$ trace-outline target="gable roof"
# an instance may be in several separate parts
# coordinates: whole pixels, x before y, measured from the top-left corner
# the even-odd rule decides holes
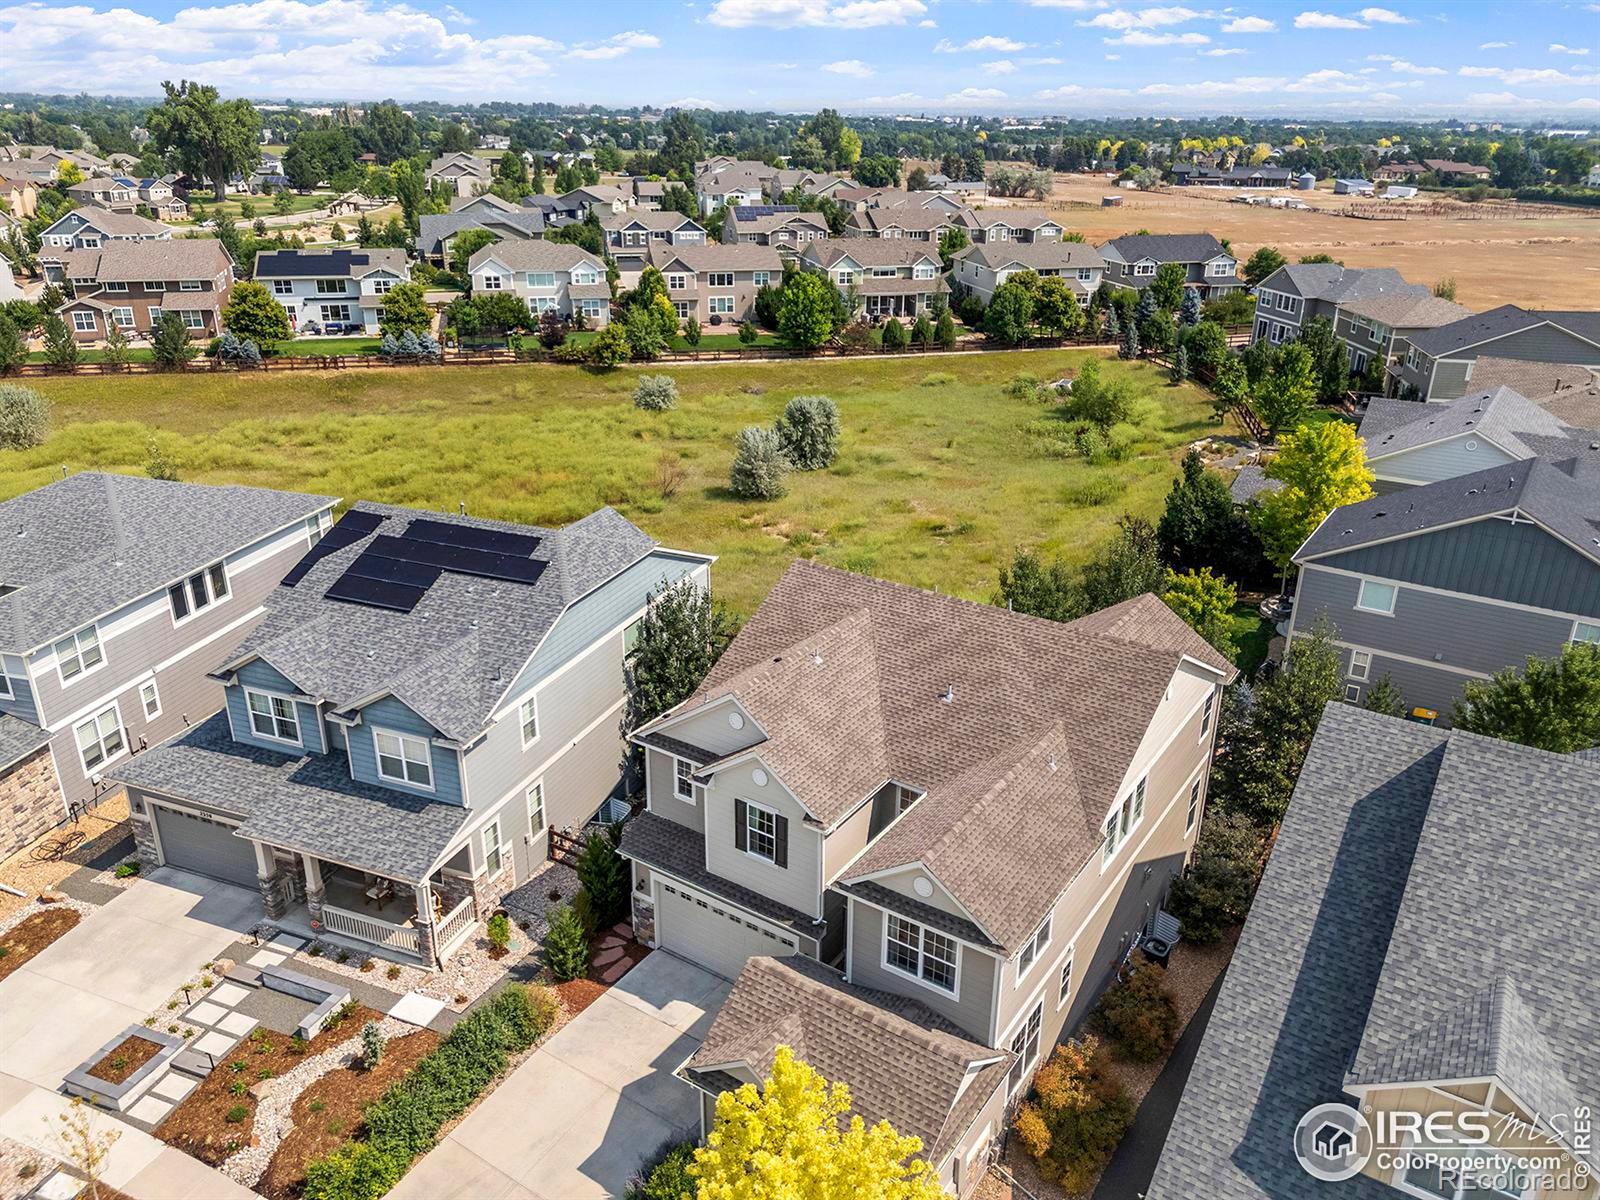
[[[954,257],[974,261],[991,270],[999,270],[1013,263],[1027,269],[1067,269],[1104,267],[1105,259],[1095,247],[1083,243],[1052,240],[1040,242],[1022,243],[1010,242],[973,244],[958,252]]]
[[[695,219],[673,210],[630,210],[621,214],[610,212],[601,214],[598,219],[602,228],[608,230],[624,230],[634,226],[651,231],[678,231],[686,226],[703,231],[704,227]]]
[[[1296,263],[1283,265],[1261,282],[1260,288],[1340,305],[1390,295],[1419,299],[1433,295],[1428,287],[1407,283],[1397,270],[1390,268],[1349,268],[1336,263]]]
[[[1470,433],[1477,433],[1516,459],[1590,457],[1589,445],[1600,441],[1600,432],[1570,428],[1553,414],[1508,387],[1499,387],[1492,391],[1473,394],[1440,405],[1391,400],[1374,414],[1371,407],[1360,428],[1370,463],[1395,454]],[[1396,406],[1410,409],[1410,419],[1401,421]],[[1386,425],[1382,430],[1368,426],[1369,419]]]
[[[848,1084],[853,1110],[869,1126],[886,1119],[899,1133],[920,1138],[925,1159],[938,1166],[1005,1079],[1013,1058],[1010,1052],[982,1046],[917,1000],[845,982],[835,970],[802,956],[779,958],[758,955],[749,960],[700,1045],[685,1065],[684,1074],[706,1090],[719,1091],[738,1082],[717,1069],[737,1065],[764,1080],[770,1073],[778,1045],[786,1045],[826,1078]]]
[[[872,238],[851,238],[814,241],[806,244],[801,251],[801,258],[827,269],[847,258],[864,267],[881,266],[911,267],[924,260],[930,260],[938,267],[940,259],[937,247],[918,240]]]
[[[1508,335],[1548,323],[1591,343],[1600,349],[1600,311],[1534,311],[1507,304],[1413,336],[1409,340],[1421,352],[1432,358],[1484,344]]]
[[[462,211],[443,214],[423,214],[419,219],[420,232],[415,242],[419,252],[427,254],[438,252],[444,241],[467,229],[485,229],[504,239],[521,240],[535,237],[545,230],[545,221],[541,211],[513,206],[512,211]]]
[[[49,234],[62,222],[74,217],[80,218],[89,226],[108,236],[123,238],[156,238],[171,237],[173,230],[162,223],[127,212],[117,212],[91,205],[70,210],[50,225],[42,234]],[[44,245],[39,252],[46,256],[55,248]]]
[[[826,235],[829,229],[827,221],[820,213],[796,211],[774,212],[763,212],[759,215],[740,217],[737,208],[734,213],[735,229],[740,234],[755,234],[770,233],[776,230],[794,225],[807,226]]]
[[[697,275],[709,271],[758,271],[781,272],[783,263],[776,248],[752,243],[669,244],[661,241],[652,241],[649,247],[651,264],[663,269],[676,260]]]
[[[927,793],[851,867],[851,880],[901,864],[938,862],[935,874],[1000,945],[1015,946],[1097,843],[1098,828],[1167,689],[1185,657],[1226,679],[1234,669],[1154,596],[1139,598],[1071,623],[1048,621],[798,560],[786,572],[710,673],[700,691],[646,731],[733,694],[767,736],[753,748],[825,827],[834,825],[890,779]]]
[[[1109,240],[1099,248],[1107,258],[1131,264],[1149,258],[1161,263],[1172,262],[1184,263],[1209,261],[1228,252],[1217,239],[1209,233],[1192,233],[1188,234],[1147,234],[1127,235]]]
[[[6,530],[7,549],[0,565],[0,583],[17,589],[0,596],[0,648],[21,654],[81,627],[138,598],[149,595],[272,532],[284,528],[336,503],[337,498],[233,485],[218,486],[162,481],[136,476],[90,472],[73,475],[0,504],[0,528]]]
[[[92,278],[98,282],[131,282],[151,280],[208,279],[231,270],[233,263],[217,239],[165,239],[111,240],[96,248],[73,249],[60,256],[68,279]]]
[[[935,230],[957,223],[965,210],[949,210],[933,207],[906,206],[874,207],[853,212],[848,220],[849,225],[875,232],[895,227],[918,232]]]
[[[316,559],[296,584],[279,586],[266,601],[267,614],[230,658],[229,669],[261,657],[307,694],[343,710],[384,694],[393,695],[447,737],[464,741],[479,733],[546,633],[569,604],[648,554],[656,543],[615,511],[606,507],[557,530],[361,501],[351,509],[385,518],[370,534]],[[473,529],[538,536],[536,557],[549,563],[533,584],[479,578],[445,571],[410,613],[329,600],[323,595],[375,536],[400,536],[417,518]]]
[[[1432,294],[1430,289],[1423,288],[1421,292],[1403,291],[1386,292],[1345,301],[1342,305],[1346,312],[1375,321],[1395,329],[1426,329],[1450,323],[1471,314],[1465,307]]]
[[[403,249],[287,249],[257,251],[254,278],[308,278],[325,277],[360,278],[380,270],[402,275],[407,272],[407,255]]]
[[[477,270],[486,263],[492,260],[513,270],[532,271],[569,271],[583,264],[591,265],[603,273],[604,267],[601,259],[575,244],[535,239],[514,241],[503,241],[483,247],[472,255],[469,261],[469,272]]]
[[[1063,222],[1045,211],[1036,209],[1006,208],[1002,209],[988,209],[972,212],[968,218],[969,224],[976,228],[986,229],[996,225],[1004,225],[1014,229],[1038,229],[1049,223],[1063,228]]]

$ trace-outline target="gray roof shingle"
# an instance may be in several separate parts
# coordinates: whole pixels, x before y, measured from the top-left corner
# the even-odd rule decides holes
[[[0,582],[18,589],[0,597],[0,648],[22,654],[75,630],[244,547],[336,503],[337,498],[231,485],[215,486],[155,480],[144,477],[85,472],[0,503],[0,529],[6,531],[0,557]]]
[[[1434,357],[1477,345],[1548,322],[1592,343],[1600,343],[1600,311],[1572,310],[1533,311],[1508,304],[1411,336],[1410,341],[1422,353]]]
[[[0,713],[0,772],[4,771],[49,743],[50,734],[40,726],[9,713]]]
[[[1371,301],[1380,297],[1403,297],[1420,301],[1425,297],[1432,298],[1431,290],[1427,286],[1410,284],[1394,268],[1349,268],[1337,263],[1297,263],[1284,265],[1261,283],[1261,288],[1297,294],[1302,297],[1341,305],[1357,301]]]
[[[1228,253],[1218,239],[1210,233],[1187,234],[1135,234],[1112,239],[1100,246],[1102,252],[1109,246],[1126,262],[1131,264],[1146,258],[1153,259],[1159,263],[1174,262],[1182,263],[1205,262]]]
[[[1474,393],[1442,404],[1420,404],[1393,400],[1379,410],[1377,419],[1388,426],[1381,432],[1369,429],[1372,409],[1360,427],[1370,461],[1468,433],[1477,433],[1517,459],[1536,458],[1558,459],[1588,456],[1587,447],[1600,439],[1596,431],[1571,428],[1547,410],[1508,387],[1498,387],[1491,391]],[[1395,405],[1404,405],[1411,410],[1411,421],[1389,423]]]

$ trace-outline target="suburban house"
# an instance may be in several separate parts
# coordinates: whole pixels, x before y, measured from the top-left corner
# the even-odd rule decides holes
[[[56,251],[74,249],[94,249],[107,242],[121,240],[166,240],[172,238],[172,229],[156,221],[126,213],[117,213],[91,205],[69,210],[40,233],[41,245],[38,257],[48,279],[58,283],[60,276],[51,274],[51,265],[60,261]]]
[[[693,189],[701,215],[709,216],[721,205],[758,205],[765,202],[767,184],[777,173],[778,169],[756,160],[736,160],[726,156],[717,156],[696,165]]]
[[[820,213],[800,211],[792,206],[757,206],[730,208],[722,239],[725,244],[741,243],[775,247],[784,257],[793,257],[807,243],[829,239],[830,231],[827,221]]]
[[[1237,274],[1237,261],[1215,237],[1208,233],[1192,234],[1136,234],[1113,239],[1098,247],[1105,262],[1107,281],[1117,286],[1143,290],[1154,278],[1160,267],[1168,263],[1178,263],[1185,268],[1185,286],[1197,289],[1203,301],[1235,291],[1245,286]]]
[[[24,220],[36,214],[39,184],[26,177],[7,175],[0,169],[0,202],[9,216],[16,220]]]
[[[922,1099],[941,1130],[930,1148],[962,1147],[960,1161],[981,1174],[988,1141],[1001,1131],[1005,1103],[1018,1096],[1059,1037],[1086,1013],[1123,955],[1154,918],[1191,848],[1203,808],[1221,690],[1235,669],[1149,594],[1067,624],[1049,621],[796,560],[690,699],[634,732],[645,755],[647,807],[625,826],[621,851],[633,862],[633,919],[637,936],[736,981],[730,1005],[718,1015],[715,1045],[743,1044],[754,1058],[705,1050],[689,1062],[699,1087],[718,1092],[757,1072],[789,1028],[768,1021],[767,988],[778,1005],[838,1007],[832,1027],[857,1041],[835,1075],[853,1088],[910,1071],[905,1038],[949,1039],[939,1091]],[[998,1062],[1006,1079],[990,1093],[986,1071]],[[984,1080],[970,1112],[960,1099]]]
[[[923,205],[908,203],[876,205],[855,209],[847,219],[843,232],[843,237],[872,238],[897,238],[937,242],[946,229],[965,225],[966,209],[942,204]]]
[[[71,185],[66,189],[69,197],[81,204],[91,204],[114,212],[133,213],[141,202],[137,185],[134,181],[101,176],[95,176]]]
[[[113,324],[131,336],[153,332],[164,313],[176,313],[196,339],[208,339],[222,332],[221,314],[234,284],[234,264],[217,239],[182,239],[173,240],[111,241],[96,249],[66,250],[59,260],[63,277],[70,281],[75,296],[60,308],[60,315],[80,343],[92,343],[105,338]]]
[[[1374,180],[1381,182],[1410,182],[1430,169],[1422,163],[1402,161],[1393,161],[1380,164],[1373,173]]]
[[[424,175],[424,184],[430,188],[436,183],[444,183],[458,196],[472,196],[482,191],[486,191],[493,181],[491,168],[489,162],[470,153],[459,151],[437,157],[431,162]]]
[[[1030,243],[1061,240],[1064,232],[1064,226],[1040,210],[1016,209],[985,210],[965,213],[963,223],[973,244],[987,244],[1009,242]]]
[[[604,262],[581,247],[568,243],[531,240],[499,243],[479,250],[469,261],[469,274],[474,295],[506,290],[522,298],[535,318],[549,310],[568,320],[581,316],[587,328],[600,328],[609,322],[611,295]]]
[[[800,169],[778,169],[767,181],[767,198],[774,204],[780,203],[797,188],[805,195],[832,198],[839,190],[858,187],[857,182],[849,177],[825,172],[816,172]]]
[[[1600,430],[1574,426],[1556,412],[1504,385],[1433,406],[1379,398],[1370,400],[1360,426],[1367,464],[1376,477],[1374,490],[1387,493],[1472,473],[1490,466],[1503,467],[1535,457],[1557,463],[1579,458],[1600,459]],[[1559,404],[1568,397],[1554,394],[1546,402]]]
[[[148,206],[158,218],[171,219],[182,219],[188,215],[188,205],[185,199],[177,195],[172,185],[165,180],[157,177],[146,177],[135,182],[140,202]]]
[[[1082,307],[1086,307],[1100,283],[1106,267],[1105,260],[1096,248],[1084,243],[1050,240],[1031,242],[993,242],[968,246],[954,255],[952,277],[963,288],[978,296],[986,306],[990,302],[996,289],[1012,275],[1022,271],[1031,271],[1043,277],[1056,276],[1064,278]]]
[[[1266,1200],[1327,1195],[1369,1200],[1417,1197],[1575,1200],[1593,1196],[1597,1155],[1585,1131],[1600,1091],[1600,1022],[1586,972],[1572,970],[1570,931],[1600,926],[1600,839],[1592,817],[1600,770],[1593,752],[1563,755],[1472,734],[1427,727],[1334,702],[1325,709],[1162,1150],[1146,1200]],[[1297,1153],[1314,1147],[1327,1157],[1319,1165],[1360,1171],[1331,1184],[1313,1181]],[[1414,1124],[1378,1119],[1401,1110],[1417,1115]],[[1549,902],[1557,879],[1563,902]],[[1471,1112],[1477,1129],[1456,1118]]]
[[[334,498],[235,486],[217,487],[84,472],[0,503],[8,543],[0,601],[0,798],[7,819],[0,829],[0,852],[8,854],[112,792],[105,770],[210,717],[222,704],[222,688],[207,677],[260,620],[263,602],[282,576],[329,524]]]
[[[1454,399],[1475,388],[1474,372],[1476,360],[1485,356],[1536,363],[1600,366],[1600,311],[1540,311],[1505,305],[1415,334],[1393,372],[1393,391],[1403,398],[1437,401]]]
[[[1174,183],[1179,186],[1199,186],[1251,188],[1281,188],[1291,186],[1297,179],[1296,173],[1287,168],[1262,166],[1225,169],[1195,165],[1180,164],[1170,168]]]
[[[656,211],[660,209],[666,185],[663,181],[646,179],[642,177],[637,177],[632,180],[634,201],[634,207],[647,211]]]
[[[1600,464],[1591,456],[1554,463],[1534,457],[1495,465],[1335,509],[1293,555],[1299,570],[1290,638],[1327,619],[1341,652],[1346,698],[1359,703],[1369,686],[1388,674],[1409,707],[1433,710],[1446,723],[1466,681],[1523,666],[1528,656],[1554,657],[1571,641],[1600,642],[1600,549],[1591,517],[1600,510]],[[1445,449],[1490,462],[1505,455],[1471,435]]]
[[[985,199],[989,192],[989,186],[986,180],[954,180],[942,173],[937,172],[927,177],[927,183],[930,190],[977,200]]]
[[[562,197],[540,194],[533,194],[522,198],[521,205],[526,208],[536,210],[542,214],[548,228],[583,221],[589,212],[589,204],[574,192]]]
[[[1437,175],[1441,183],[1454,183],[1462,180],[1481,181],[1487,180],[1491,174],[1490,169],[1485,166],[1443,159],[1423,159],[1423,166]]]
[[[798,259],[802,267],[824,273],[847,299],[854,294],[858,310],[870,317],[891,316],[913,318],[928,311],[932,297],[948,293],[937,250],[922,243],[888,239],[840,239],[808,243]]]
[[[617,215],[625,212],[631,207],[632,201],[630,194],[615,186],[598,184],[581,186],[560,197],[563,202],[573,206],[580,206],[584,213],[591,211],[602,217],[608,214]]]
[[[410,281],[411,267],[404,250],[395,249],[336,249],[264,250],[257,253],[254,276],[286,309],[292,330],[314,322],[325,332],[355,329],[376,336],[383,313],[383,296],[396,284]]]
[[[422,214],[419,219],[420,232],[415,244],[419,255],[442,266],[448,264],[454,239],[468,229],[484,229],[493,234],[498,241],[514,241],[542,238],[546,230],[542,212],[512,203],[488,192],[479,196],[459,199],[448,214]]]
[[[709,243],[701,245],[652,242],[649,248],[650,261],[665,277],[669,296],[680,320],[693,320],[705,324],[738,324],[753,318],[756,293],[762,287],[782,281],[782,261],[776,249],[758,245]]]
[[[1470,310],[1434,295],[1428,286],[1408,283],[1394,268],[1348,268],[1336,263],[1285,264],[1257,285],[1257,302],[1252,341],[1266,340],[1275,346],[1298,336],[1305,323],[1317,317],[1325,317],[1348,348],[1352,372],[1363,373],[1374,357],[1388,364],[1391,354],[1402,353],[1413,334],[1458,320]]]
[[[676,211],[659,210],[635,210],[621,215],[607,214],[599,218],[605,236],[607,252],[618,268],[620,285],[626,288],[636,287],[641,272],[650,264],[650,247],[655,244],[704,245],[707,240],[707,232],[699,222]]]
[[[613,510],[603,509],[558,530],[361,502],[300,559],[266,601],[267,616],[213,673],[225,689],[225,711],[122,765],[141,856],[259,889],[265,916],[279,925],[329,935],[429,968],[443,964],[510,890],[527,882],[548,858],[548,830],[575,830],[603,811],[611,819],[624,788],[621,735],[626,650],[652,593],[681,579],[705,585],[710,558],[663,549]]]

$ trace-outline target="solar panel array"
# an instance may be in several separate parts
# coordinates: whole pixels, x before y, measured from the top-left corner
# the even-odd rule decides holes
[[[734,211],[736,220],[743,221],[785,213],[796,213],[802,210],[796,205],[748,205],[746,206],[735,206]]]
[[[380,515],[358,510],[353,510],[346,513],[337,524],[312,547],[281,581],[286,586],[294,588],[316,563],[329,555],[354,544],[374,531],[386,518]]]

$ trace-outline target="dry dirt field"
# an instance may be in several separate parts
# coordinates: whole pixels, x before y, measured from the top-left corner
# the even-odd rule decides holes
[[[1563,309],[1600,308],[1600,211],[1495,202],[1429,201],[1424,193],[1412,201],[1393,204],[1334,195],[1329,191],[1267,193],[1293,196],[1315,206],[1311,212],[1230,203],[1234,188],[1174,188],[1153,194],[1115,188],[1104,177],[1058,174],[1047,207],[1094,243],[1143,228],[1155,233],[1208,231],[1228,240],[1241,261],[1262,244],[1274,245],[1292,261],[1306,254],[1327,253],[1353,267],[1394,266],[1411,282],[1430,284],[1443,277],[1455,277],[1459,302],[1477,311],[1510,302],[1530,307]],[[1420,202],[1419,215],[1403,220],[1364,220],[1340,214],[1353,205],[1401,211]],[[1125,197],[1121,207],[1102,208],[1100,197],[1115,193]]]

